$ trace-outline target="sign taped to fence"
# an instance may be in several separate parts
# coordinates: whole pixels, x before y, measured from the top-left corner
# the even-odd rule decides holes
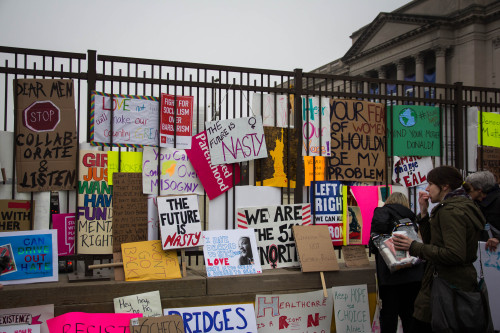
[[[58,246],[58,255],[61,256],[73,255],[75,251],[75,236],[76,234],[75,213],[68,213],[64,214],[52,214],[52,228],[57,230]]]
[[[303,126],[302,130],[303,136],[303,143],[302,156],[331,156],[332,152],[330,146],[330,108],[329,98],[323,97],[319,98],[317,97],[302,97],[302,120]]]
[[[290,96],[290,101],[288,101],[288,95],[262,94],[258,93],[254,93],[252,97],[252,110],[254,114],[263,114],[263,126],[286,128],[293,128],[294,126],[293,100],[293,96]]]
[[[210,121],[206,122],[206,130],[210,153],[212,159],[211,163],[215,165],[241,162],[268,157],[261,116],[248,117],[224,120]]]
[[[125,151],[121,152],[117,151],[108,151],[108,185],[113,185],[113,173],[117,172],[132,173],[142,173],[142,167],[143,153],[141,152]]]
[[[254,230],[257,241],[259,259],[263,269],[273,269],[277,268],[299,266],[298,256],[292,231],[294,225],[311,225],[311,208],[310,204],[294,204],[290,205],[269,206],[261,207],[246,207],[237,209],[237,227],[240,229]]]
[[[307,332],[311,330],[315,332],[330,332],[332,319],[333,305],[332,289],[328,289],[328,297],[324,298],[322,290],[295,294],[286,294],[256,295],[255,303],[255,307],[257,326],[260,333],[289,332]]]
[[[140,318],[144,316],[139,313],[130,314],[126,313],[94,313],[74,312],[70,312],[50,319],[46,322],[51,333],[70,333],[89,332],[93,331],[111,333],[130,333],[129,325],[131,320],[134,318]]]
[[[177,96],[161,93],[161,116],[160,139],[160,147],[174,147],[174,134],[175,136],[175,148],[182,149],[191,149],[191,144],[194,96]]]
[[[114,307],[115,313],[142,313],[146,317],[157,317],[162,316],[162,311],[160,294],[158,290],[144,293],[125,296],[114,298]]]
[[[420,157],[416,156],[410,157],[397,157],[397,155],[394,159],[393,176],[393,180],[398,183],[406,187],[412,187],[417,186],[421,184],[427,183],[427,173],[433,169],[432,157]]]
[[[158,128],[159,106],[159,102],[157,98],[150,96],[127,95],[115,94],[112,95],[100,92],[93,91],[91,97],[91,105],[90,124],[91,128],[90,141],[92,145],[101,146],[110,146],[112,137],[113,146],[120,147],[131,147],[158,146],[158,140],[159,132]],[[113,122],[113,129],[111,133],[111,122]]]
[[[332,99],[330,103],[331,119],[331,144],[332,154],[327,159],[327,179],[343,181],[384,181],[386,173],[385,152],[386,147],[385,138],[385,108],[383,104],[357,100],[350,100]]]
[[[144,147],[143,154],[143,168],[142,172],[143,178],[143,193],[148,194],[158,194],[158,186],[160,186],[160,195],[170,195],[195,194],[204,195],[203,188],[197,174],[188,158],[185,150],[180,150],[173,148]],[[160,176],[157,175],[160,171]]]
[[[343,206],[342,183],[338,181],[319,181],[311,183],[310,200],[312,204],[312,212],[315,218],[315,225],[325,225],[327,226],[334,246],[338,246],[343,245],[343,219],[342,221]]]
[[[478,111],[478,144],[484,146],[488,146],[500,148],[500,114],[496,113],[488,112],[484,112]]]
[[[161,196],[157,198],[158,210],[162,243],[162,246],[164,250],[202,246],[203,242],[200,213],[198,207],[198,195],[187,195],[185,196]]]
[[[35,209],[31,207],[31,201],[25,200],[5,200],[1,199],[0,202],[0,211],[1,215],[0,224],[0,232],[9,231],[24,231],[31,230],[31,218],[34,213]],[[35,201],[33,201],[33,206],[35,206]]]
[[[76,164],[77,144],[75,107],[73,81],[65,79],[15,79],[14,83],[15,87],[15,101],[16,131],[15,135],[17,192],[32,192],[72,190],[76,187]]]

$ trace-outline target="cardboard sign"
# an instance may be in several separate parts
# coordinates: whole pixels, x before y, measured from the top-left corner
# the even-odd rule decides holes
[[[9,257],[10,260],[6,268],[0,273],[0,283],[5,285],[10,284],[16,284],[58,281],[58,265],[57,236],[55,230],[34,230],[32,231],[25,231],[0,233],[0,255],[3,257]]]
[[[417,186],[424,183],[427,183],[427,175],[433,168],[432,157],[394,157],[393,180],[398,183],[406,187],[410,187]]]
[[[103,146],[110,146],[112,136],[113,146],[122,147],[127,147],[158,146],[158,131],[159,103],[157,98],[149,96],[125,95],[114,95],[106,94],[101,92],[93,91],[91,97],[91,132],[90,141],[92,145]],[[111,122],[113,122],[113,133],[111,133]]]
[[[114,182],[113,191],[114,203],[113,228],[112,232],[113,242],[113,252],[121,252],[121,244],[140,241],[144,241],[148,239],[148,196],[142,193],[142,175],[139,173],[114,173]]]
[[[31,209],[31,201],[21,200],[0,200],[0,213],[1,217],[0,222],[0,232],[11,231],[24,231],[32,229],[31,224],[31,216],[35,209]],[[35,203],[33,200],[33,206]]]
[[[31,325],[39,327],[39,333],[49,333],[46,321],[54,317],[54,304],[48,304],[46,305],[32,306],[26,307],[22,307],[6,309],[0,309],[0,331],[2,331],[5,325],[13,325],[13,327],[21,327],[18,325]]]
[[[250,229],[237,229],[233,230],[222,230],[204,231],[203,234],[205,246],[203,248],[207,277],[251,274],[262,273],[261,265],[259,260],[255,255],[257,252],[257,246],[254,231]]]
[[[112,187],[108,184],[107,165],[107,152],[87,150],[80,150],[80,160],[82,164],[79,169],[78,196],[78,213],[77,254],[111,254],[113,249],[112,242],[112,198],[113,194]]]
[[[334,271],[339,270],[339,266],[337,261],[336,254],[332,245],[330,235],[327,226],[320,225],[300,226],[297,225],[292,227],[294,235],[302,272],[311,272]]]
[[[157,198],[162,244],[164,250],[202,246],[203,244],[200,214],[198,207],[198,197],[195,195],[188,195],[186,196],[169,196]]]
[[[73,312],[69,312],[51,319],[47,321],[48,327],[51,333],[69,333],[90,332],[94,331],[98,332],[115,333],[130,333],[129,324],[132,319],[142,317],[142,314],[114,313],[93,313]]]
[[[330,147],[330,120],[329,99],[325,97],[307,97],[302,97],[302,120],[303,126],[302,130],[303,136],[303,145],[302,156],[329,156],[333,153]]]
[[[263,118],[263,126],[286,128],[293,128],[294,126],[293,100],[293,96],[290,96],[290,103],[288,100],[288,95],[262,94],[258,93],[254,93],[252,97],[252,110],[254,114],[261,114]]]
[[[1,326],[0,328],[0,332],[5,333],[40,333],[40,325],[9,325],[7,326]]]
[[[69,213],[65,214],[52,214],[52,228],[57,230],[58,246],[58,255],[61,256],[73,255],[75,251],[75,239],[76,231],[75,218],[75,213]]]
[[[130,333],[147,333],[151,332],[172,333],[184,333],[184,327],[182,317],[178,315],[170,315],[168,316],[153,317],[139,318],[135,318],[130,321]]]
[[[307,225],[311,224],[311,209],[310,204],[296,204],[292,205],[267,206],[263,207],[246,207],[237,209],[237,225],[239,229],[245,229],[254,230],[257,241],[260,261],[263,269],[269,269],[298,266],[299,264],[293,236],[291,228],[295,225]]]
[[[311,186],[311,181],[320,181],[325,180],[326,158],[321,156],[304,156],[304,171],[305,173],[304,186]]]
[[[164,315],[178,315],[182,317],[186,332],[226,332],[257,333],[257,328],[255,318],[255,313],[253,304],[238,304],[234,305],[222,305],[197,307],[175,308],[170,308],[164,309]]]
[[[343,246],[342,251],[345,261],[346,267],[360,267],[369,266],[369,262],[365,246]]]
[[[477,170],[487,170],[494,174],[498,183],[500,183],[500,148],[490,147],[485,146],[477,148]]]
[[[122,243],[122,248],[123,266],[125,273],[125,281],[131,281],[160,280],[181,278],[181,275],[176,251],[163,251],[160,239],[159,240],[148,241],[129,243]]]
[[[240,168],[239,164],[227,164],[213,165],[211,162],[211,157],[207,141],[206,130],[192,137],[192,142],[191,149],[185,151],[202,184],[210,200],[214,199],[234,186],[233,182],[237,185],[240,181]]]
[[[298,138],[296,129],[291,129],[271,127],[264,127],[265,139],[269,156],[265,159],[260,160],[256,165],[256,184],[258,185],[295,188],[296,184],[296,162]]]
[[[338,181],[322,181],[318,182],[313,182],[310,193],[310,201],[312,204],[312,213],[314,216],[315,225],[325,225],[327,226],[334,246],[338,246],[343,244],[343,223],[342,216],[343,208],[342,183]]]
[[[346,100],[332,99],[330,103],[331,119],[331,143],[332,155],[328,158],[327,179],[343,181],[349,180],[356,181],[376,181],[383,182],[387,173],[385,164],[385,109],[383,104],[357,100]]]
[[[177,96],[161,93],[161,116],[160,139],[160,147],[174,147],[180,149],[190,149],[191,147],[192,124],[193,120],[193,112],[194,96]]]
[[[158,194],[158,186],[160,186],[160,195],[171,195],[196,194],[203,195],[203,189],[199,178],[187,156],[186,151],[173,148],[163,148],[159,149],[155,147],[145,147],[143,153],[143,193],[148,194]],[[160,171],[160,176],[157,175]]]
[[[322,290],[295,294],[286,294],[256,295],[255,306],[257,325],[260,333],[289,332],[330,332],[333,308],[333,299],[331,289],[328,293],[328,297],[324,298]]]
[[[206,122],[207,140],[208,138],[210,154],[212,159],[211,163],[214,165],[224,164],[247,161],[262,158],[268,157],[261,116],[255,116],[255,117],[231,119]]]
[[[14,79],[15,93],[16,136],[15,140],[16,150],[16,164],[17,192],[32,192],[70,190],[74,189],[76,185],[77,136],[73,82],[72,80],[52,79]]]
[[[336,329],[337,332],[371,332],[370,318],[368,293],[366,285],[354,285],[350,286],[345,286],[333,287],[334,310]]]
[[[142,173],[142,161],[143,159],[142,152],[130,152],[126,151],[122,152],[116,151],[108,151],[108,185],[113,185],[113,176],[114,172],[137,173]]]
[[[499,132],[500,124],[500,114],[496,113],[486,112],[482,112],[478,111],[478,144],[484,146],[488,146],[500,148],[500,136]]]
[[[394,105],[387,107],[387,119],[388,137],[387,146],[388,154],[394,156],[408,156],[410,151],[412,156],[440,156],[440,142],[441,140],[439,108],[433,106],[411,105]],[[393,129],[391,132],[391,126],[390,109],[392,106],[392,123]],[[391,134],[393,134],[393,141],[391,144]],[[394,149],[394,154],[392,154],[392,145]]]
[[[159,290],[150,292],[126,296],[114,298],[114,307],[115,313],[142,313],[144,317],[158,317],[162,316],[162,311],[160,295]]]

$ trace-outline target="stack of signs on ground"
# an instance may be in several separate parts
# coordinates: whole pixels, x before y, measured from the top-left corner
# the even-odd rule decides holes
[[[432,157],[394,157],[393,179],[394,181],[406,187],[413,187],[427,182],[426,174],[433,168]]]
[[[345,286],[333,287],[334,312],[335,316],[336,332],[371,332],[369,304],[367,285],[352,285],[350,286]]]
[[[33,192],[67,190],[75,189],[76,182],[76,156],[77,148],[76,123],[73,82],[72,80],[30,79],[18,79],[14,81],[15,86],[16,144],[16,164],[17,192]]]
[[[179,263],[176,251],[163,251],[160,239],[159,240],[148,241],[129,243],[122,243],[122,249],[123,267],[126,281],[134,281],[157,280],[181,278]]]
[[[89,332],[89,333],[93,331],[111,333],[130,333],[129,325],[131,320],[135,318],[142,318],[144,315],[137,313],[133,314],[123,313],[95,313],[73,312],[69,312],[46,321],[50,332]]]
[[[16,330],[29,329],[31,328],[31,333],[36,333],[37,328],[40,333],[49,333],[46,321],[54,317],[54,304],[43,305],[26,307],[22,307],[6,309],[0,309],[0,331],[5,332],[9,332],[6,328],[10,328],[12,333]],[[24,331],[26,332],[30,332],[29,330]]]
[[[157,317],[162,316],[162,311],[160,295],[159,290],[150,292],[114,298],[114,307],[115,313],[142,313],[144,317]]]
[[[164,250],[184,248],[199,246],[203,245],[202,233],[200,215],[198,207],[198,195],[187,195],[185,196],[172,196],[158,197],[157,200],[162,242],[162,246]]]
[[[58,267],[57,236],[55,230],[35,230],[33,231],[25,231],[0,233],[0,257],[9,258],[7,265],[0,274],[0,283],[5,285],[10,284],[16,284],[58,281]]]
[[[310,193],[310,201],[312,204],[312,212],[314,219],[316,225],[327,225],[333,245],[335,246],[339,246],[343,244],[343,232],[342,209],[343,205],[342,196],[342,183],[338,181],[317,181],[312,183],[312,187]]]
[[[52,214],[52,228],[57,230],[58,240],[58,255],[61,256],[73,255],[75,248],[75,236],[76,232],[75,219],[75,213],[68,213],[66,214]]]
[[[1,215],[0,224],[0,232],[9,231],[26,231],[32,229],[31,224],[32,212],[35,212],[34,207],[31,210],[31,201],[23,200],[0,200],[0,211]],[[33,202],[33,206],[35,207],[35,202]]]
[[[194,96],[177,96],[161,93],[161,116],[160,139],[160,147],[173,147],[181,149],[191,149],[191,143]]]
[[[290,332],[330,332],[332,320],[333,304],[333,297],[330,289],[327,297],[323,297],[323,290],[309,292],[296,294],[266,295],[256,295],[255,304],[255,308],[257,323],[259,329],[259,333]]]
[[[159,103],[157,98],[148,96],[124,95],[112,95],[94,91],[93,90],[91,98],[91,133],[90,140],[92,145],[104,145],[109,146],[113,140],[113,146],[128,147],[158,146],[158,117]],[[111,123],[113,123],[113,132],[111,132]]]
[[[310,204],[296,204],[294,205],[287,205],[260,207],[252,207],[238,208],[237,213],[238,218],[237,223],[239,229],[249,229],[254,231],[258,247],[260,261],[263,269],[269,269],[298,266],[299,264],[291,227],[297,225],[307,225],[311,224]]]
[[[252,117],[206,122],[206,126],[207,136],[212,163],[214,165],[233,163],[246,161],[268,157],[261,116]]]
[[[186,332],[213,332],[258,333],[255,317],[254,305],[250,304],[237,304],[235,305],[205,306],[203,307],[176,308],[170,308],[164,309],[164,315],[180,315],[183,319],[184,327]]]
[[[302,156],[331,156],[332,152],[330,145],[330,121],[329,117],[330,113],[330,106],[329,99],[324,97],[319,98],[317,97],[302,97],[302,109],[303,135],[303,143]]]
[[[204,242],[203,252],[204,254],[207,277],[251,274],[262,273],[261,265],[259,260],[255,255],[257,252],[257,246],[253,229],[236,229],[234,230],[216,230],[203,232]]]

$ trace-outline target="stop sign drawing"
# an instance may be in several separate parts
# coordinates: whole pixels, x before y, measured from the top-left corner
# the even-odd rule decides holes
[[[36,101],[24,110],[23,115],[23,125],[29,129],[35,132],[40,132],[53,131],[60,122],[60,112],[59,108],[50,101]]]

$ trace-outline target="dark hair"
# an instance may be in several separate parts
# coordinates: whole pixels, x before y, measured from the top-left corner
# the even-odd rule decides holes
[[[461,174],[455,167],[449,166],[440,166],[431,170],[427,175],[427,181],[437,185],[441,190],[444,185],[449,185],[450,189],[454,190],[458,188],[463,185],[463,178]]]

